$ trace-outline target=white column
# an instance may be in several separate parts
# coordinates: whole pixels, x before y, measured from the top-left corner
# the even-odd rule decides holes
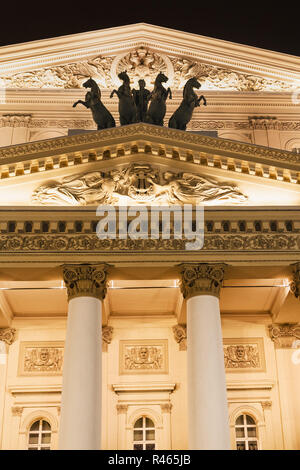
[[[224,265],[190,264],[184,266],[182,273],[182,292],[187,301],[187,344],[188,398],[189,438],[189,448],[199,450],[230,450],[230,440],[225,372],[220,313],[218,296],[224,273]]]
[[[67,329],[64,359],[61,416],[59,436],[59,448],[65,450],[95,450],[100,449],[101,441],[101,371],[102,329],[101,300],[106,294],[106,271],[104,266],[79,265],[77,266],[68,266],[64,268],[64,279],[68,290],[69,304]]]

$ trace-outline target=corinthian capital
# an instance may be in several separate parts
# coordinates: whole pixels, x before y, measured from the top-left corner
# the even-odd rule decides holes
[[[204,263],[198,264],[191,263],[181,265],[181,289],[183,297],[187,299],[199,295],[211,295],[219,297],[220,289],[222,285],[224,276],[225,264],[208,264]]]
[[[293,294],[294,294],[296,298],[299,298],[300,296],[300,264],[299,262],[294,265],[293,274],[293,279],[290,285],[290,289]]]
[[[103,300],[105,297],[107,289],[107,283],[108,265],[104,264],[100,265],[67,265],[63,266],[63,278],[67,289],[69,302],[72,298],[84,296],[91,296]]]

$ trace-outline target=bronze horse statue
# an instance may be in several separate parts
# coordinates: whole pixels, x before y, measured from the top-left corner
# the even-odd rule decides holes
[[[169,87],[168,90],[161,84],[168,81],[168,77],[166,77],[161,71],[155,79],[154,88],[149,97],[150,103],[147,113],[146,118],[146,122],[152,124],[163,126],[163,121],[166,111],[166,101],[169,95],[172,100],[172,93]]]
[[[195,77],[191,77],[186,83],[183,90],[183,99],[178,109],[174,112],[169,121],[168,127],[182,130],[186,130],[186,127],[190,120],[191,120],[194,108],[200,106],[201,99],[206,107],[207,103],[205,98],[202,94],[199,98],[193,90],[194,87],[198,89],[202,86]]]
[[[116,93],[119,99],[119,108],[120,124],[123,125],[135,123],[137,120],[137,111],[136,107],[130,86],[130,80],[126,70],[118,74],[118,78],[124,83],[116,91],[115,89],[111,92],[110,97],[111,99]]]
[[[99,130],[108,128],[115,127],[115,121],[112,115],[108,110],[103,104],[101,100],[101,92],[96,82],[90,77],[86,82],[83,83],[83,87],[92,89],[85,94],[85,101],[79,100],[74,103],[72,107],[77,107],[77,104],[82,104],[87,108],[91,109],[94,122],[97,124],[97,129]]]

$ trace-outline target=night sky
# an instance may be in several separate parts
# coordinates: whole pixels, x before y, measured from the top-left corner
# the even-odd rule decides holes
[[[207,6],[203,0],[198,2],[183,0],[179,2],[146,0],[135,1],[127,0],[121,3],[110,0],[103,0],[96,2],[89,0],[74,0],[73,2],[49,0],[37,3],[31,2],[21,2],[25,5],[6,0],[5,11],[1,13],[0,46],[107,28],[143,22],[194,33],[201,35],[299,56],[300,48],[300,20],[298,10],[293,8],[293,4],[287,3],[285,9],[282,2],[250,1],[241,0],[236,4],[228,0],[219,5],[215,0],[206,0]]]

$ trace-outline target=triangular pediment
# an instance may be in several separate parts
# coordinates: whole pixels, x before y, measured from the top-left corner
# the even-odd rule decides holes
[[[252,91],[260,91],[287,92],[295,89],[300,78],[300,67],[298,58],[284,54],[260,49],[143,23],[37,41],[0,48],[0,86],[7,89],[80,89],[82,82],[91,75],[105,91],[119,84],[117,75],[120,70],[127,69],[133,84],[143,77],[149,85],[153,82],[155,75],[161,70],[167,73],[170,85],[175,92],[181,89],[188,78],[195,75],[201,83],[203,90]]]
[[[300,201],[299,179],[300,165],[299,156],[290,152],[182,131],[140,123],[110,129],[12,146],[0,149],[1,176],[0,185],[0,198],[2,205],[96,205],[101,200],[98,196],[104,188],[112,197],[104,198],[102,202],[113,203],[123,202],[152,203],[193,203],[243,205],[249,206],[299,205]],[[142,189],[140,191],[129,191],[129,187]],[[57,198],[57,191],[65,196]],[[139,197],[145,192],[145,198]]]

